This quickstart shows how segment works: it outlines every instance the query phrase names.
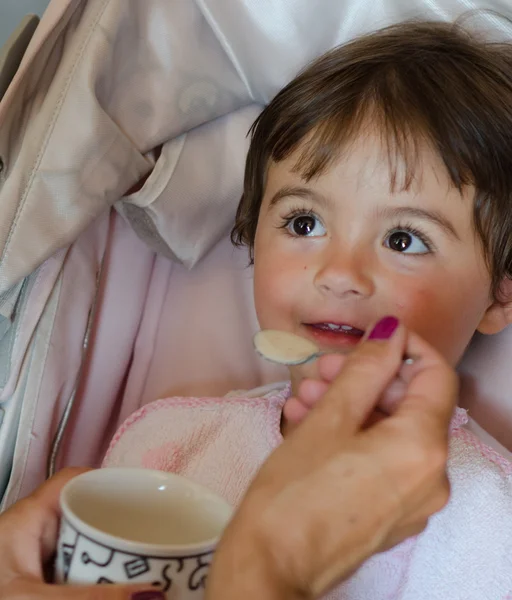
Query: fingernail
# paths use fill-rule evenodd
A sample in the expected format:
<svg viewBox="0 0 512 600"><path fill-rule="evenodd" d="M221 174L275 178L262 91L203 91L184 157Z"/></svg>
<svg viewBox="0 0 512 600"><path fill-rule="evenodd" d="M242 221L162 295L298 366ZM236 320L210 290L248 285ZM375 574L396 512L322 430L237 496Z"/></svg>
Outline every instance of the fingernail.
<svg viewBox="0 0 512 600"><path fill-rule="evenodd" d="M134 593L131 597L132 600L166 600L166 596L164 592L155 590L149 590L147 591L142 591Z"/></svg>
<svg viewBox="0 0 512 600"><path fill-rule="evenodd" d="M398 319L392 316L387 316L378 321L368 337L368 340L386 340L390 338L396 329L398 327L399 323Z"/></svg>

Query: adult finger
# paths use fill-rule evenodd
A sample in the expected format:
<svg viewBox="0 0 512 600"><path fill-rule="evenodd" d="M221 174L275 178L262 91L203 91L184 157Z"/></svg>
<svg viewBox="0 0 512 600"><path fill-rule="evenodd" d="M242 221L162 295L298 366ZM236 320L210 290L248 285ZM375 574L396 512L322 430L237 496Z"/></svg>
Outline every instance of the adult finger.
<svg viewBox="0 0 512 600"><path fill-rule="evenodd" d="M327 390L330 382L334 379L341 369L345 359L344 355L337 354L323 355L317 362L318 374L322 379L314 379L308 378L304 379L299 383L297 396L290 397L286 402L283 408L283 415L287 422L294 424L300 423L323 396Z"/></svg>
<svg viewBox="0 0 512 600"><path fill-rule="evenodd" d="M379 408L387 415L393 414L396 410L398 406L405 396L407 391L408 381L405 380L400 376L393 380L383 394L378 404Z"/></svg>
<svg viewBox="0 0 512 600"><path fill-rule="evenodd" d="M53 554L57 539L60 514L59 499L61 490L68 481L78 475L90 469L74 467L64 469L43 484L31 495L20 501L4 513L3 517L13 525L2 535L7 544L9 539L8 531L14 527L15 531L11 532L16 539L24 539L17 529L16 523L20 523L27 535L38 541L42 559L44 563ZM39 565L31 565L31 561L27 559L25 565L34 574L39 572Z"/></svg>
<svg viewBox="0 0 512 600"><path fill-rule="evenodd" d="M317 379L303 379L299 384L297 396L290 397L286 402L283 408L283 415L286 422L296 425L303 421L310 411L323 396L329 387L329 383L325 381Z"/></svg>
<svg viewBox="0 0 512 600"><path fill-rule="evenodd" d="M415 412L433 420L438 428L447 434L449 426L457 400L458 384L458 378L455 372L442 356L431 346L419 336L413 332L409 332L407 339L407 347L406 351L417 358L408 383L406 396L396 409L402 413Z"/></svg>
<svg viewBox="0 0 512 600"><path fill-rule="evenodd" d="M327 382L332 382L336 378L347 358L348 354L328 354L321 356L318 360L318 372L320 377Z"/></svg>
<svg viewBox="0 0 512 600"><path fill-rule="evenodd" d="M107 585L75 586L43 584L19 579L10 584L4 586L0 592L0 600L165 600L165 593L155 589L148 589L147 585Z"/></svg>
<svg viewBox="0 0 512 600"><path fill-rule="evenodd" d="M306 407L311 408L324 396L330 385L327 381L315 379L305 379L300 382L298 389L298 397L300 400Z"/></svg>
<svg viewBox="0 0 512 600"><path fill-rule="evenodd" d="M285 421L293 424L297 424L301 422L306 416L310 412L310 407L299 398L297 397L290 397L286 402L283 408L283 416Z"/></svg>

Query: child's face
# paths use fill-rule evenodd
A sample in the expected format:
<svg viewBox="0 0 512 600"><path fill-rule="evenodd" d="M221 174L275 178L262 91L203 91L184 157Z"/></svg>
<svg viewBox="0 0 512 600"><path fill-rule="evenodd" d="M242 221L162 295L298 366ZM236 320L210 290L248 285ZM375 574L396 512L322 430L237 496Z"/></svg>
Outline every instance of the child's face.
<svg viewBox="0 0 512 600"><path fill-rule="evenodd" d="M269 167L267 183L258 221L254 250L255 303L261 328L282 329L312 339L324 350L335 350L356 344L365 330L383 315L394 315L436 347L453 365L457 362L476 329L484 322L492 300L490 296L491 280L472 220L474 190L468 188L462 196L451 184L442 162L428 147L423 148L413 184L408 191L390 192L389 164L378 137L369 135L349 145L340 160L318 177L306 183L294 169L298 154ZM350 326L357 330L346 333L338 326Z"/></svg>

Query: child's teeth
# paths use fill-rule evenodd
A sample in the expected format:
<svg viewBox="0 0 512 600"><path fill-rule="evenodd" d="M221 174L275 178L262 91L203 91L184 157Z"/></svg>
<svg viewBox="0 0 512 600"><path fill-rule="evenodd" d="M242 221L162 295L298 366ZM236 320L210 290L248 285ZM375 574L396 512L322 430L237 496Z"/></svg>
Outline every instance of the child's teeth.
<svg viewBox="0 0 512 600"><path fill-rule="evenodd" d="M321 326L332 331L339 331L341 330L346 332L350 332L355 331L353 327L349 325L341 325L330 323L326 323Z"/></svg>

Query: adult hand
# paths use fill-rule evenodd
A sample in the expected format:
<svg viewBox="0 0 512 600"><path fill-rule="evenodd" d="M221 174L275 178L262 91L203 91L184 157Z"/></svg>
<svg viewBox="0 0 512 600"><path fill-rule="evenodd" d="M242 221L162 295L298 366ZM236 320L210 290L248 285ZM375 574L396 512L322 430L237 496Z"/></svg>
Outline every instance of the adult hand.
<svg viewBox="0 0 512 600"><path fill-rule="evenodd" d="M56 546L60 513L58 500L61 488L69 479L86 469L65 469L43 485L32 495L20 501L0 516L0 600L150 600L165 599L159 591L148 590L146 586L101 585L97 586L62 586L49 584L44 581L44 567L52 559Z"/></svg>
<svg viewBox="0 0 512 600"><path fill-rule="evenodd" d="M308 416L270 457L257 475L218 548L210 575L208 594L209 600L243 598L289 599L318 597L350 574L374 553L387 549L424 528L430 515L442 508L449 498L449 486L446 473L449 424L456 400L458 387L456 375L442 357L416 335L399 326L388 341L366 340L346 358L340 373ZM368 425L368 419L401 368L404 354L415 356L416 361L400 403L395 405L390 416Z"/></svg>
<svg viewBox="0 0 512 600"><path fill-rule="evenodd" d="M334 353L321 356L317 361L316 367L317 379L303 379L298 386L298 394L288 399L283 409L283 414L288 430L292 429L306 417L314 406L320 401L340 372L347 358L347 354ZM369 425L394 412L405 395L409 384L416 373L422 368L422 362L415 360L410 364L404 363L396 375L382 392L378 401L368 419L366 424Z"/></svg>

